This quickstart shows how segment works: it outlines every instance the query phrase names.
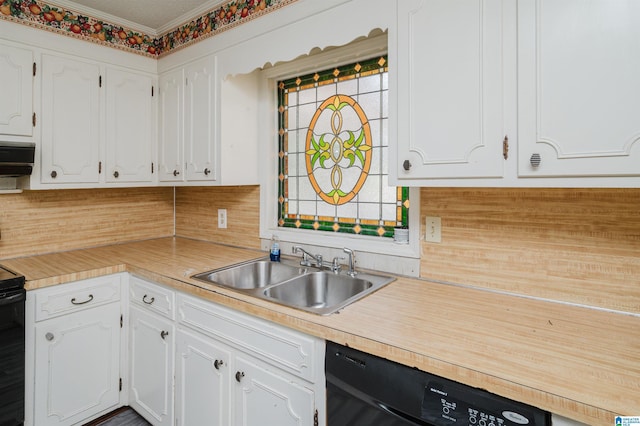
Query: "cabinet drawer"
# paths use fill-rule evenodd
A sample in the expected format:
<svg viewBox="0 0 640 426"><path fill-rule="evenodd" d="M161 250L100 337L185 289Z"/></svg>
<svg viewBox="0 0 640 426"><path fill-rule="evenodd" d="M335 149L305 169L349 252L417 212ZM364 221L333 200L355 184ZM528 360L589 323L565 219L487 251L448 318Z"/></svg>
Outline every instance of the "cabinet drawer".
<svg viewBox="0 0 640 426"><path fill-rule="evenodd" d="M183 324L247 352L263 361L313 383L319 376L318 366L322 364L321 355L323 340L300 333L282 326L231 310L218 305L179 293L178 298L178 321Z"/></svg>
<svg viewBox="0 0 640 426"><path fill-rule="evenodd" d="M135 304L157 313L170 319L174 319L175 293L169 289L133 276L131 276L129 290L130 301Z"/></svg>
<svg viewBox="0 0 640 426"><path fill-rule="evenodd" d="M84 280L35 291L35 320L39 321L82 310L91 308L120 300L121 286L121 274L107 276Z"/></svg>

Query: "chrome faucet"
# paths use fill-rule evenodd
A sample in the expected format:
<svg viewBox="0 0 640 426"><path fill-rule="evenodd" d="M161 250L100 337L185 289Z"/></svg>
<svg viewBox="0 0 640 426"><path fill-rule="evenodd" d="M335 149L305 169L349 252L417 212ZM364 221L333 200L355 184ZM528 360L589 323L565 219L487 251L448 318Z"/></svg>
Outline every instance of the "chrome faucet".
<svg viewBox="0 0 640 426"><path fill-rule="evenodd" d="M348 263L349 269L347 272L348 276L354 277L358 274L357 273L355 269L355 253L354 251L350 249L345 247L343 251L348 254Z"/></svg>
<svg viewBox="0 0 640 426"><path fill-rule="evenodd" d="M314 259L316 267L323 267L323 258L321 254L314 255L308 252L299 246L293 246L292 251L294 254L298 252L302 252L302 261L299 263L303 266L312 266L308 258Z"/></svg>

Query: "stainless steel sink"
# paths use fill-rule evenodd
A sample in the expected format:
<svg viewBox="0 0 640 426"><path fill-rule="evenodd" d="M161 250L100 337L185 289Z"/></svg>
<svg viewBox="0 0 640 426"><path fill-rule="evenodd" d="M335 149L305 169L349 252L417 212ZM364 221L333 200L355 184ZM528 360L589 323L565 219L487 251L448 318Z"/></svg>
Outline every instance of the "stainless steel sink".
<svg viewBox="0 0 640 426"><path fill-rule="evenodd" d="M359 273L354 278L348 275L314 267L301 267L291 261L273 262L261 259L194 275L192 278L238 290L255 297L321 315L331 314L360 299L395 280L396 278L377 274Z"/></svg>
<svg viewBox="0 0 640 426"><path fill-rule="evenodd" d="M242 263L192 276L196 279L238 289L249 289L262 288L274 284L279 283L300 275L307 271L306 269L295 265L278 262L272 262L267 259L263 259Z"/></svg>

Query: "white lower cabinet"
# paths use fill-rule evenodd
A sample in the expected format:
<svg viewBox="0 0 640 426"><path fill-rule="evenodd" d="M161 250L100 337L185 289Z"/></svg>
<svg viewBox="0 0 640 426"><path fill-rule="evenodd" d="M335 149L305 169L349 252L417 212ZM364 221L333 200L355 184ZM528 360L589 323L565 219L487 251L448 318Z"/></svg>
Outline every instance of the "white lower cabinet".
<svg viewBox="0 0 640 426"><path fill-rule="evenodd" d="M129 405L154 425L173 425L173 363L175 346L174 342L175 336L173 322L154 313L147 312L135 306L130 306L130 344L129 348L130 362L130 388Z"/></svg>
<svg viewBox="0 0 640 426"><path fill-rule="evenodd" d="M188 330L178 329L176 347L176 396L175 405L177 425L230 425L230 361L231 357L229 349L209 339Z"/></svg>
<svg viewBox="0 0 640 426"><path fill-rule="evenodd" d="M27 341L26 404L26 426L65 425L82 425L123 405L129 405L153 425L198 426L206 425L217 426L239 425L250 426L279 425L313 426L325 424L324 340L222 306L127 274L115 274L27 292L26 318Z"/></svg>
<svg viewBox="0 0 640 426"><path fill-rule="evenodd" d="M325 400L324 356L324 341L289 329L188 295L177 294L177 311L179 331L176 370L176 400L177 426L196 426L204 424L216 426L236 425L255 426L273 425L284 426L289 425L310 426L324 424Z"/></svg>
<svg viewBox="0 0 640 426"><path fill-rule="evenodd" d="M26 413L25 425L70 425L81 424L120 406L121 332L120 274L28 292L26 323L27 328Z"/></svg>
<svg viewBox="0 0 640 426"><path fill-rule="evenodd" d="M250 426L276 425L281 426L297 426L317 424L318 416L315 405L316 396L313 388L303 382L294 380L277 370L259 365L259 361L243 354L239 354L235 359L234 386L233 394L234 424Z"/></svg>

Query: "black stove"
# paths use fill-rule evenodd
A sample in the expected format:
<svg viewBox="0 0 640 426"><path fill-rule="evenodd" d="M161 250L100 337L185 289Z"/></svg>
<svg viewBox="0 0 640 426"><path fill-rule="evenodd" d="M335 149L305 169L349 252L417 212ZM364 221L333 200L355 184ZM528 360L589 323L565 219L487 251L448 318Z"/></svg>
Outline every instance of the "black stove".
<svg viewBox="0 0 640 426"><path fill-rule="evenodd" d="M0 266L0 426L15 426L22 425L24 421L25 363L25 305L26 293L24 289L25 278Z"/></svg>
<svg viewBox="0 0 640 426"><path fill-rule="evenodd" d="M0 267L0 296L6 290L23 289L25 281L25 277L17 274L1 266Z"/></svg>

